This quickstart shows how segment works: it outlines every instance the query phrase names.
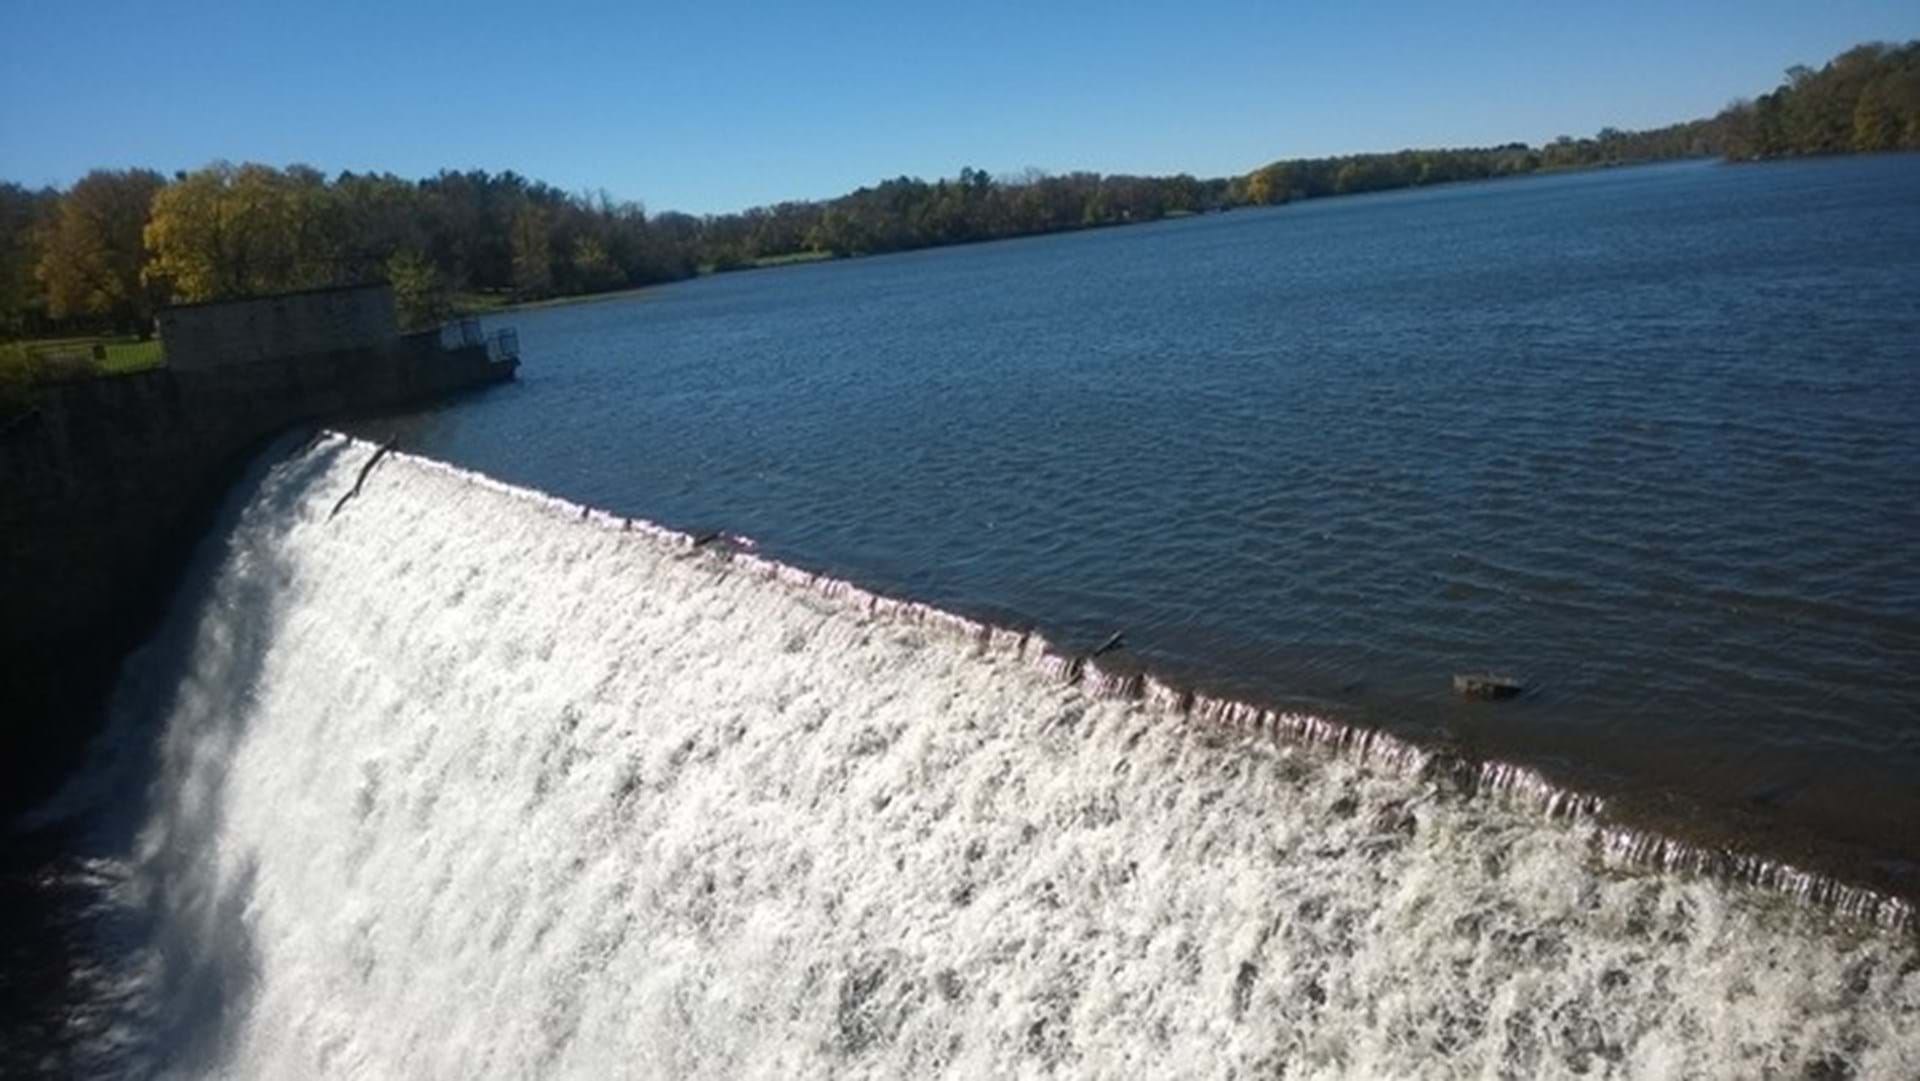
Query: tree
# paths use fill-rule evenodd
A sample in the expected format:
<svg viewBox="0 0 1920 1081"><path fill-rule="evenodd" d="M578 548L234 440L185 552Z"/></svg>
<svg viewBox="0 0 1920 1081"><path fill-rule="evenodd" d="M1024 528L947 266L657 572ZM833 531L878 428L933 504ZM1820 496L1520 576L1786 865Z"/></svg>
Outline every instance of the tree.
<svg viewBox="0 0 1920 1081"><path fill-rule="evenodd" d="M1248 175L1245 187L1245 198L1248 203L1256 206L1271 205L1287 202L1289 195L1287 184L1287 170L1285 164L1277 163L1259 169Z"/></svg>
<svg viewBox="0 0 1920 1081"><path fill-rule="evenodd" d="M298 165L283 171L260 165L217 163L177 179L156 196L144 236L153 256L147 277L166 284L180 301L200 301L262 295L342 283L350 279L343 258L341 214L332 190L317 172Z"/></svg>
<svg viewBox="0 0 1920 1081"><path fill-rule="evenodd" d="M37 272L42 257L47 221L59 204L59 195L49 189L35 193L13 183L0 183L0 336L20 333L33 313L44 306L44 294Z"/></svg>
<svg viewBox="0 0 1920 1081"><path fill-rule="evenodd" d="M1852 148L1861 151L1875 151L1893 149L1899 145L1902 119L1893 98L1891 80L1882 79L1872 82L1860 95L1854 110Z"/></svg>
<svg viewBox="0 0 1920 1081"><path fill-rule="evenodd" d="M1853 115L1853 149L1867 151L1920 148L1920 49L1909 48L1904 56L1893 57L1861 90Z"/></svg>
<svg viewBox="0 0 1920 1081"><path fill-rule="evenodd" d="M149 334L156 298L143 276L147 260L142 234L152 202L165 183L157 172L135 169L122 171L94 170L77 182L62 199L48 231L38 267L38 277L45 287L49 312L53 317L92 316L122 329Z"/></svg>
<svg viewBox="0 0 1920 1081"><path fill-rule="evenodd" d="M621 285L621 274L614 264L605 244L596 236L584 234L574 238L570 261L571 275L577 289L588 293L605 291Z"/></svg>
<svg viewBox="0 0 1920 1081"><path fill-rule="evenodd" d="M1798 65L1788 70L1785 83L1747 105L1738 104L1721 115L1722 144L1730 157L1761 158L1797 154L1920 148L1920 41L1901 46L1866 44L1847 50L1818 70Z"/></svg>
<svg viewBox="0 0 1920 1081"><path fill-rule="evenodd" d="M233 167L220 163L179 177L155 197L143 236L153 257L146 271L149 280L163 283L177 300L191 302L241 295L245 271L239 262L238 246L225 204L225 190L230 181Z"/></svg>
<svg viewBox="0 0 1920 1081"><path fill-rule="evenodd" d="M385 264L385 276L393 290L397 318L403 330L428 329L444 321L452 312L452 304L442 276L431 260L416 249L404 249L391 256Z"/></svg>
<svg viewBox="0 0 1920 1081"><path fill-rule="evenodd" d="M512 219L511 240L513 288L517 296L524 298L539 298L550 294L552 286L552 267L548 219L545 213L532 204L523 204Z"/></svg>
<svg viewBox="0 0 1920 1081"><path fill-rule="evenodd" d="M392 175L342 173L333 183L330 204L337 231L333 237L342 277L353 282L378 277L396 255L405 252L434 263L428 251L427 218L418 186Z"/></svg>

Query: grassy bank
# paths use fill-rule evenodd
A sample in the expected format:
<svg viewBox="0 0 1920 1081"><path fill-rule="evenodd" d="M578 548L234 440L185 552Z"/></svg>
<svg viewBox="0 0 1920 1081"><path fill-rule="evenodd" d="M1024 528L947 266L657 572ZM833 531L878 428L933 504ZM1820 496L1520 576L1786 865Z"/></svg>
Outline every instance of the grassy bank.
<svg viewBox="0 0 1920 1081"><path fill-rule="evenodd" d="M79 337L30 340L19 343L25 355L55 369L77 368L93 374L122 374L160 367L165 362L162 342L154 338L144 340L128 335L112 337Z"/></svg>

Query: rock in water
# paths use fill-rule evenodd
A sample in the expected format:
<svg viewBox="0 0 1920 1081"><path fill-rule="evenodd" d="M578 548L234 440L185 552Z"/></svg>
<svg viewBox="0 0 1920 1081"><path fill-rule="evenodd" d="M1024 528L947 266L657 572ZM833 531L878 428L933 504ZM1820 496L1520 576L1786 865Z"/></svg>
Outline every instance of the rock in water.
<svg viewBox="0 0 1920 1081"><path fill-rule="evenodd" d="M1514 697L1525 691L1525 684L1514 677L1487 673L1473 674L1457 674L1452 677L1455 691L1466 697L1487 700L1500 700Z"/></svg>

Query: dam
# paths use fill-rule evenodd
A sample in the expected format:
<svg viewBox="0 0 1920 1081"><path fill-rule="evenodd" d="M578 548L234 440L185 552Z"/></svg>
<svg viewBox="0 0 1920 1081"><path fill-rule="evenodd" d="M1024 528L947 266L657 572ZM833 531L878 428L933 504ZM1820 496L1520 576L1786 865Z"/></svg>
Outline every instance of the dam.
<svg viewBox="0 0 1920 1081"><path fill-rule="evenodd" d="M1843 917L1780 892L1611 861L1606 828L1584 809L1532 800L1524 784L1463 789L1432 773L1415 748L1318 733L1310 716L1238 716L1144 686L1116 695L1095 671L1069 682L1049 642L867 591L760 556L744 537L715 544L341 435L277 445L234 491L153 640L130 661L90 765L25 824L81 823L98 854L70 865L96 899L96 959L77 968L92 1006L67 1014L63 1067L91 1075L202 1077L1247 1075L1402 1076L1432 1071L1535 1076L1912 1076L1920 1066L1920 958L1911 935L1871 918Z"/></svg>
<svg viewBox="0 0 1920 1081"><path fill-rule="evenodd" d="M0 421L0 594L8 598L0 622L0 649L8 658L0 684L0 810L10 814L47 793L87 737L122 654L142 640L217 502L251 453L293 424L377 413L512 379L519 363L510 339L487 340L471 323L401 335L396 326L391 289L382 285L332 288L246 301L189 306L162 313L168 365L158 370L56 383L40 389L33 409Z"/></svg>

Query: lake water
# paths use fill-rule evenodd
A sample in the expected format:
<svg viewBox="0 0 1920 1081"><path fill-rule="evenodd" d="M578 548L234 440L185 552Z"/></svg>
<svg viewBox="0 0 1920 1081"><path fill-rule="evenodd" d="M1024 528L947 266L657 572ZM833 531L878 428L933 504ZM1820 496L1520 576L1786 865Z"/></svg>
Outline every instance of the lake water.
<svg viewBox="0 0 1920 1081"><path fill-rule="evenodd" d="M1536 767L1558 781L1605 794L1623 815L1816 863L1909 894L1920 876L1920 393L1920 156L1890 156L1749 166L1690 164L1602 171L1339 199L1124 228L700 279L624 299L512 313L525 360L519 384L391 423L410 450L624 514L749 536L776 558L1090 648L1118 629L1140 663L1191 685L1322 713ZM1458 701L1449 676L1487 668L1523 677L1532 691L1500 705Z"/></svg>

